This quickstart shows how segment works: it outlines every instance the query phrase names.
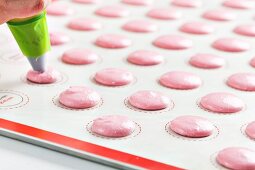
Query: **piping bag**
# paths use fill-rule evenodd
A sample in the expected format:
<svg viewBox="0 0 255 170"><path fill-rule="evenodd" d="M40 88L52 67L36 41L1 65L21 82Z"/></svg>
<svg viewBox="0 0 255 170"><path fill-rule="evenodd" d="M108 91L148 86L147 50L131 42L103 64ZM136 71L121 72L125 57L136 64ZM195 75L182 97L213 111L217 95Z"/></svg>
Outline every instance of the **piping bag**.
<svg viewBox="0 0 255 170"><path fill-rule="evenodd" d="M32 17L18 19L14 19L7 22L8 26L14 37L19 46L19 47L23 54L27 58L31 65L34 71L43 72L45 71L46 59L46 54L50 49L51 48L46 17L46 11L44 11Z"/></svg>

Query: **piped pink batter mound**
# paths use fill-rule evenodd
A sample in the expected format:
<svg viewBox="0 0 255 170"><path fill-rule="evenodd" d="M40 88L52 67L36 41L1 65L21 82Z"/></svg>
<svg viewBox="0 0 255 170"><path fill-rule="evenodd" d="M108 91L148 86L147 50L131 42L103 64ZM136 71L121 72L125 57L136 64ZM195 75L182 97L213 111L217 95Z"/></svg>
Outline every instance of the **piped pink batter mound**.
<svg viewBox="0 0 255 170"><path fill-rule="evenodd" d="M108 86L123 86L131 83L134 79L134 77L132 73L125 69L115 68L107 68L102 70L101 70L97 72L94 78L97 83Z"/></svg>
<svg viewBox="0 0 255 170"><path fill-rule="evenodd" d="M167 108L168 106L172 107L172 103L169 97L165 95L162 93L155 91L151 91L146 90L142 91L139 91L130 96L128 102L134 107L139 109L153 111L157 110L161 110Z"/></svg>
<svg viewBox="0 0 255 170"><path fill-rule="evenodd" d="M193 8L200 7L202 4L200 0L174 0L172 1L172 5L173 5L181 7Z"/></svg>
<svg viewBox="0 0 255 170"><path fill-rule="evenodd" d="M192 73L180 71L173 71L171 72L165 73L165 74L161 76L159 81L162 86L163 84L163 86L175 89L186 90L198 88L202 83L202 81L199 76L196 75Z"/></svg>
<svg viewBox="0 0 255 170"><path fill-rule="evenodd" d="M252 67L255 67L255 57L251 59L250 64Z"/></svg>
<svg viewBox="0 0 255 170"><path fill-rule="evenodd" d="M173 20L178 19L182 17L182 12L178 10L167 8L157 8L150 10L147 14L147 16L155 19L166 20Z"/></svg>
<svg viewBox="0 0 255 170"><path fill-rule="evenodd" d="M207 69L212 69L219 68L225 65L225 59L216 55L203 53L202 53L194 55L190 58L189 63L193 66L200 68Z"/></svg>
<svg viewBox="0 0 255 170"><path fill-rule="evenodd" d="M73 14L73 12L74 12L72 8L66 4L61 3L57 2L53 2L55 3L51 3L47 8L47 14L57 16L61 16Z"/></svg>
<svg viewBox="0 0 255 170"><path fill-rule="evenodd" d="M255 139L255 121L254 121L250 123L249 123L246 128L245 131L246 135L252 139Z"/></svg>
<svg viewBox="0 0 255 170"><path fill-rule="evenodd" d="M214 112L221 113L235 113L242 110L244 107L244 103L241 99L234 95L229 93L219 92L217 93L211 93L203 97L202 98L200 102L200 106L207 110Z"/></svg>
<svg viewBox="0 0 255 170"><path fill-rule="evenodd" d="M69 35L68 37L66 34L58 32L53 32L51 33L50 34L50 39L51 45L55 46L57 45L61 45L66 43L70 41Z"/></svg>
<svg viewBox="0 0 255 170"><path fill-rule="evenodd" d="M122 0L122 2L128 4L138 6L144 6L151 5L153 2L153 0Z"/></svg>
<svg viewBox="0 0 255 170"><path fill-rule="evenodd" d="M255 24L245 24L247 25L243 25L237 26L234 30L234 32L241 35L255 37Z"/></svg>
<svg viewBox="0 0 255 170"><path fill-rule="evenodd" d="M158 53L153 51L145 50L139 50L134 52L129 55L127 60L131 63L138 65L147 66L156 65L162 63L164 61L164 57Z"/></svg>
<svg viewBox="0 0 255 170"><path fill-rule="evenodd" d="M213 32L214 31L214 27L211 25L207 23L199 22L189 22L187 23L186 23L180 27L180 29L182 32L194 34L209 34Z"/></svg>
<svg viewBox="0 0 255 170"><path fill-rule="evenodd" d="M91 131L96 134L107 137L111 137L115 138L120 137L125 137L131 135L133 131L134 133L135 127L135 123L126 116L118 115L106 115L93 120L93 123L91 127Z"/></svg>
<svg viewBox="0 0 255 170"><path fill-rule="evenodd" d="M231 12L227 10L219 9L215 9L217 10L212 10L206 11L203 15L204 18L207 19L217 21L228 21L236 19L236 17L235 13Z"/></svg>
<svg viewBox="0 0 255 170"><path fill-rule="evenodd" d="M60 94L59 98L59 102L65 106L71 108L77 109L81 109L90 108L95 106L100 102L101 98L99 94L95 91L92 89L88 87L78 86L73 86L71 87Z"/></svg>
<svg viewBox="0 0 255 170"><path fill-rule="evenodd" d="M27 75L26 76L27 80L28 80L34 83L43 84L50 84L56 82L60 76L60 73L57 71L53 69L50 68L48 69L44 72L43 73L41 72L36 71L32 70L28 71Z"/></svg>
<svg viewBox="0 0 255 170"><path fill-rule="evenodd" d="M97 3L98 0L71 0L74 2L84 4L92 4Z"/></svg>
<svg viewBox="0 0 255 170"><path fill-rule="evenodd" d="M225 1L224 1L223 5L227 7L238 9L249 9L254 8L255 2L251 0L227 0Z"/></svg>
<svg viewBox="0 0 255 170"><path fill-rule="evenodd" d="M104 48L109 48L113 49L124 48L129 46L133 43L132 42L128 37L120 35L112 34L107 34L103 35L97 38L96 42L94 43L97 45Z"/></svg>
<svg viewBox="0 0 255 170"><path fill-rule="evenodd" d="M217 162L221 165L229 169L236 170L254 170L255 168L255 151L247 148L239 147L231 147L223 149L219 152L216 158Z"/></svg>
<svg viewBox="0 0 255 170"><path fill-rule="evenodd" d="M68 64L80 65L89 64L95 63L98 59L100 57L95 53L90 50L86 49L72 49L65 52L62 57L62 61Z"/></svg>
<svg viewBox="0 0 255 170"><path fill-rule="evenodd" d="M241 52L246 51L250 49L250 44L247 42L246 41L234 38L222 38L217 40L211 45L214 47L214 48L222 51L229 52Z"/></svg>
<svg viewBox="0 0 255 170"><path fill-rule="evenodd" d="M105 6L103 7L102 7L96 10L95 13L100 16L113 18L126 17L130 15L130 11L124 7L120 6Z"/></svg>
<svg viewBox="0 0 255 170"><path fill-rule="evenodd" d="M102 28L102 24L97 20L96 19L82 18L78 18L71 20L68 25L69 28L75 30L84 31L88 31L97 30L101 28Z"/></svg>
<svg viewBox="0 0 255 170"><path fill-rule="evenodd" d="M158 47L161 48L173 50L181 50L191 48L193 46L193 42L191 40L181 36L177 35L163 35L165 36L161 36L154 41L153 44Z"/></svg>
<svg viewBox="0 0 255 170"><path fill-rule="evenodd" d="M227 83L227 85L236 89L246 91L255 91L255 74L253 73L237 73L232 75L228 78Z"/></svg>
<svg viewBox="0 0 255 170"><path fill-rule="evenodd" d="M158 30L158 26L152 22L147 20L132 20L134 21L130 21L123 26L122 28L125 30L132 32L139 32L141 33L154 32Z"/></svg>
<svg viewBox="0 0 255 170"><path fill-rule="evenodd" d="M213 133L214 127L214 126L211 122L204 118L197 116L191 116L187 115L189 116L180 116L171 121L170 126L169 126L171 130L178 134L186 137L197 138L205 137L209 136Z"/></svg>

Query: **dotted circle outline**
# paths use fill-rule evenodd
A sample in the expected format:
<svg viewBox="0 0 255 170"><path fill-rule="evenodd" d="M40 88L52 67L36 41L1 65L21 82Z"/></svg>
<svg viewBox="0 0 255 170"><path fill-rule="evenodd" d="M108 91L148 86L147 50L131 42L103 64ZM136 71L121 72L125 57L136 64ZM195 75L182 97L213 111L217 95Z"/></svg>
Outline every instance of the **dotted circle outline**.
<svg viewBox="0 0 255 170"><path fill-rule="evenodd" d="M247 135L245 131L247 126L252 122L251 120L251 122L243 124L240 128L240 131L242 134L243 135L250 140L255 142L255 137L254 139Z"/></svg>
<svg viewBox="0 0 255 170"><path fill-rule="evenodd" d="M219 152L214 152L216 153L211 154L210 159L210 161L214 168L215 167L216 169L223 170L229 170L229 169L221 165L217 162L216 157Z"/></svg>
<svg viewBox="0 0 255 170"><path fill-rule="evenodd" d="M93 120L91 121L90 122L86 124L86 128L87 132L96 137L103 138L101 139L114 140L122 140L130 138L133 138L137 136L141 133L142 129L140 125L134 121L133 121L135 124L135 128L133 132L129 135L124 137L108 137L97 134L92 132L91 130L91 126L93 122ZM136 131L137 128L137 133Z"/></svg>
<svg viewBox="0 0 255 170"><path fill-rule="evenodd" d="M58 99L59 99L58 96L60 95L55 95L52 99L53 104L58 107L66 110L79 111L87 111L96 109L100 107L104 104L104 100L101 98L100 97L100 102L96 105L92 107L83 109L79 109L71 108L67 107L60 103Z"/></svg>
<svg viewBox="0 0 255 170"><path fill-rule="evenodd" d="M22 99L23 100L19 103L15 105L12 105L12 106L8 108L9 107L0 107L0 110L7 110L19 108L24 106L28 104L30 100L29 96L23 93L18 91L8 90L0 90L0 93L4 92L9 93L10 93L20 96ZM24 100L25 97L27 100Z"/></svg>
<svg viewBox="0 0 255 170"><path fill-rule="evenodd" d="M144 110L137 108L133 107L129 102L129 98L130 97L124 99L124 105L129 109L133 111L141 112L145 113L154 114L158 114L167 112L173 110L175 108L175 104L173 100L170 99L172 104L171 103L171 107L169 107L169 106L164 109L158 110L150 110L152 111L148 110Z"/></svg>
<svg viewBox="0 0 255 170"><path fill-rule="evenodd" d="M41 84L39 83L35 83L31 81L29 81L26 77L26 75L22 75L20 78L21 81L27 84L32 86L47 87L53 86L66 83L68 80L69 79L67 75L62 72L60 72L60 76L59 80L58 78L56 82L52 83L45 83Z"/></svg>
<svg viewBox="0 0 255 170"><path fill-rule="evenodd" d="M219 128L215 125L213 125L215 130L214 129L214 133L212 135L205 137L191 138L193 137L186 137L178 134L171 130L170 129L169 127L171 122L172 121L168 122L165 126L165 130L167 133L173 137L184 140L189 141L207 141L212 140L218 137L220 133Z"/></svg>

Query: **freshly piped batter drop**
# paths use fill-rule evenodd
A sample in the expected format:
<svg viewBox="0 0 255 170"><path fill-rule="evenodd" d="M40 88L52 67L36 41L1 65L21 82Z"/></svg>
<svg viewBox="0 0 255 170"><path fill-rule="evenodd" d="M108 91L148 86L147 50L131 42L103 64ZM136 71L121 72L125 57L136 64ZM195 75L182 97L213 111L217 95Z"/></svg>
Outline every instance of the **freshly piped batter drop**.
<svg viewBox="0 0 255 170"><path fill-rule="evenodd" d="M93 4L98 2L98 0L72 0L72 2L74 2L84 4Z"/></svg>
<svg viewBox="0 0 255 170"><path fill-rule="evenodd" d="M69 6L67 4L63 4L58 2L55 2L53 3L47 7L47 13L48 15L61 16L69 15L74 13L73 9Z"/></svg>
<svg viewBox="0 0 255 170"><path fill-rule="evenodd" d="M172 105L173 105L169 96L165 95L162 93L156 91L142 90L144 91L139 91L131 95L128 100L129 104L130 104L134 107L139 109L153 111L160 110L164 109L168 107L172 107Z"/></svg>
<svg viewBox="0 0 255 170"><path fill-rule="evenodd" d="M73 49L66 51L63 55L61 59L62 59L62 61L68 64L79 65L83 65L95 63L99 58L99 56L97 54L90 50L86 49Z"/></svg>
<svg viewBox="0 0 255 170"><path fill-rule="evenodd" d="M109 86L122 86L130 84L134 79L134 77L132 73L125 69L115 68L108 68L98 71L94 77L94 80L98 83L102 85Z"/></svg>
<svg viewBox="0 0 255 170"><path fill-rule="evenodd" d="M127 59L130 63L143 66L150 66L159 64L163 62L164 61L164 57L158 53L153 51L145 50L140 50L136 51L130 54Z"/></svg>
<svg viewBox="0 0 255 170"><path fill-rule="evenodd" d="M161 76L159 81L162 86L163 84L163 86L175 89L186 90L198 88L202 83L202 81L199 76L196 75L192 73L180 71L171 71L173 72L168 72Z"/></svg>
<svg viewBox="0 0 255 170"><path fill-rule="evenodd" d="M116 138L121 137L125 137L131 135L133 131L134 133L135 127L135 123L126 116L120 115L106 115L93 120L93 123L91 127L91 131L96 134L107 137L111 137Z"/></svg>
<svg viewBox="0 0 255 170"><path fill-rule="evenodd" d="M182 36L176 35L164 35L159 37L152 43L156 46L160 48L162 48L172 50L182 50L190 48L193 46L193 42L189 39L186 38Z"/></svg>
<svg viewBox="0 0 255 170"><path fill-rule="evenodd" d="M89 18L76 18L72 20L71 20L68 25L69 28L74 30L85 31L90 31L97 30L102 28L102 24L98 20Z"/></svg>
<svg viewBox="0 0 255 170"><path fill-rule="evenodd" d="M254 170L255 168L255 151L251 149L240 147L231 147L223 149L219 152L216 158L217 162L221 165L229 169L236 170Z"/></svg>
<svg viewBox="0 0 255 170"><path fill-rule="evenodd" d="M219 68L225 65L225 59L216 55L212 54L202 53L200 53L195 55L190 58L189 62L192 66L205 69L214 69Z"/></svg>
<svg viewBox="0 0 255 170"><path fill-rule="evenodd" d="M44 72L40 72L32 70L28 71L28 72L26 76L27 80L29 80L31 82L39 84L49 84L54 83L60 78L60 74L57 70L49 68Z"/></svg>
<svg viewBox="0 0 255 170"><path fill-rule="evenodd" d="M101 98L99 94L94 90L88 87L80 86L72 86L68 89L66 90L61 93L59 97L59 102L65 106L70 108L79 109L83 109L90 108L95 106L100 103Z"/></svg>
<svg viewBox="0 0 255 170"><path fill-rule="evenodd" d="M180 116L171 121L169 128L176 133L182 136L194 138L200 138L209 136L212 134L215 127L214 126L211 122L204 118L203 117L186 115L187 116Z"/></svg>
<svg viewBox="0 0 255 170"><path fill-rule="evenodd" d="M246 91L255 91L255 74L253 73L237 73L232 75L228 78L227 83L227 85L236 89Z"/></svg>
<svg viewBox="0 0 255 170"><path fill-rule="evenodd" d="M244 107L244 102L236 96L229 93L219 92L217 93L211 93L203 97L202 98L200 102L200 106L207 110L214 112L221 113L235 113L241 111Z"/></svg>
<svg viewBox="0 0 255 170"><path fill-rule="evenodd" d="M127 31L134 32L143 33L154 32L158 30L158 26L152 22L148 20L132 20L134 21L130 21L124 25L123 26L122 28Z"/></svg>
<svg viewBox="0 0 255 170"><path fill-rule="evenodd" d="M237 26L234 30L234 32L240 35L242 35L251 37L255 37L255 24L244 24L246 25L241 25Z"/></svg>
<svg viewBox="0 0 255 170"><path fill-rule="evenodd" d="M251 122L246 126L245 132L248 137L252 139L255 139L255 121Z"/></svg>
<svg viewBox="0 0 255 170"><path fill-rule="evenodd" d="M255 68L255 57L250 60L250 65Z"/></svg>
<svg viewBox="0 0 255 170"><path fill-rule="evenodd" d="M246 51L250 49L250 44L247 42L246 41L234 38L222 38L217 40L211 45L216 49L217 49L221 51L230 52L241 52Z"/></svg>
<svg viewBox="0 0 255 170"><path fill-rule="evenodd" d="M203 18L216 21L230 21L236 19L236 17L235 13L224 9L225 10L221 9L217 9L215 10L210 10L205 12L202 16Z"/></svg>
<svg viewBox="0 0 255 170"><path fill-rule="evenodd" d="M153 2L153 0L122 0L122 2L130 5L140 6L144 6L151 5Z"/></svg>
<svg viewBox="0 0 255 170"><path fill-rule="evenodd" d="M203 3L199 0L173 0L172 2L172 6L173 5L180 7L193 8L195 8L200 7L202 4Z"/></svg>
<svg viewBox="0 0 255 170"><path fill-rule="evenodd" d="M97 39L95 43L97 45L104 48L116 49L120 48L124 48L129 46L133 43L132 42L128 37L122 35L112 34L107 34L103 35L97 38Z"/></svg>
<svg viewBox="0 0 255 170"><path fill-rule="evenodd" d="M50 35L50 41L52 46L61 45L66 43L70 41L70 39L68 35L64 33L58 32L51 32Z"/></svg>
<svg viewBox="0 0 255 170"><path fill-rule="evenodd" d="M227 7L238 9L250 9L255 7L255 2L251 0L227 0L225 1L224 1L223 5Z"/></svg>
<svg viewBox="0 0 255 170"><path fill-rule="evenodd" d="M184 24L180 27L180 31L187 33L194 34L209 34L213 32L214 31L214 27L211 25L207 23L199 22L189 22Z"/></svg>
<svg viewBox="0 0 255 170"><path fill-rule="evenodd" d="M95 15L96 14L100 16L114 18L126 17L130 15L130 11L126 8L122 6L118 6L114 5L116 6L105 6L100 8L95 11Z"/></svg>
<svg viewBox="0 0 255 170"><path fill-rule="evenodd" d="M167 8L155 8L151 10L147 13L147 16L155 19L164 20L175 20L181 18L183 14L182 13L181 11L175 9Z"/></svg>

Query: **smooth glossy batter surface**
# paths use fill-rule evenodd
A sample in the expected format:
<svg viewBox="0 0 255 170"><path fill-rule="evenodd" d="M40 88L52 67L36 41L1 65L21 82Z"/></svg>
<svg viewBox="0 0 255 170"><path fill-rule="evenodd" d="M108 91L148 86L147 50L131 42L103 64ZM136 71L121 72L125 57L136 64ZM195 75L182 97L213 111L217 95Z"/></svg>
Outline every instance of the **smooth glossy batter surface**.
<svg viewBox="0 0 255 170"><path fill-rule="evenodd" d="M212 69L219 68L225 65L225 59L216 55L212 54L202 53L200 53L195 55L190 58L189 63L193 66L200 68L207 69Z"/></svg>
<svg viewBox="0 0 255 170"><path fill-rule="evenodd" d="M152 111L164 109L170 106L171 107L172 107L172 103L169 97L160 92L154 91L145 90L141 91L138 91L130 96L128 101L133 107L144 110L148 110Z"/></svg>
<svg viewBox="0 0 255 170"><path fill-rule="evenodd" d="M47 9L47 14L57 16L61 16L73 14L74 10L73 12L73 9L66 4L58 3L59 2L54 2L48 6Z"/></svg>
<svg viewBox="0 0 255 170"><path fill-rule="evenodd" d="M107 137L125 137L130 135L135 129L135 123L126 116L120 115L106 115L93 120L93 123L91 127L91 131L96 134Z"/></svg>
<svg viewBox="0 0 255 170"><path fill-rule="evenodd" d="M244 103L241 99L234 95L230 93L220 92L216 93L211 93L201 98L200 105L202 107L207 110L214 112L221 113L234 113L240 111L244 108Z"/></svg>
<svg viewBox="0 0 255 170"><path fill-rule="evenodd" d="M179 35L165 35L158 37L153 43L155 46L166 49L175 50L182 50L190 48L193 46L193 42L189 39Z"/></svg>
<svg viewBox="0 0 255 170"><path fill-rule="evenodd" d="M158 30L158 26L154 23L148 20L135 20L131 21L127 22L129 23L124 24L122 28L125 30L132 32L139 32L141 33L154 32Z"/></svg>
<svg viewBox="0 0 255 170"><path fill-rule="evenodd" d="M239 90L248 91L255 91L255 73L237 73L232 75L228 78L227 82L227 86L228 84L229 86Z"/></svg>
<svg viewBox="0 0 255 170"><path fill-rule="evenodd" d="M183 13L179 10L168 8L155 8L151 10L147 13L147 17L148 16L155 19L166 20L173 20L181 18L183 14L181 14Z"/></svg>
<svg viewBox="0 0 255 170"><path fill-rule="evenodd" d="M96 14L101 16L115 18L124 17L128 17L126 16L130 15L130 13L128 9L124 7L120 6L116 6L117 5L113 6L105 6L100 8L95 11Z"/></svg>
<svg viewBox="0 0 255 170"><path fill-rule="evenodd" d="M194 34L208 34L213 32L214 31L214 27L211 25L207 23L199 22L189 22L184 24L180 27L180 30L183 32Z"/></svg>
<svg viewBox="0 0 255 170"><path fill-rule="evenodd" d="M250 49L250 44L247 42L243 40L235 38L221 38L217 40L211 45L214 47L214 48L222 51L229 52L241 52L246 51Z"/></svg>
<svg viewBox="0 0 255 170"><path fill-rule="evenodd" d="M98 0L72 0L73 2L85 4L93 4L98 2Z"/></svg>
<svg viewBox="0 0 255 170"><path fill-rule="evenodd" d="M59 45L64 44L70 41L70 40L69 36L64 33L58 32L51 32L50 35L50 39L51 45L56 46L54 45Z"/></svg>
<svg viewBox="0 0 255 170"><path fill-rule="evenodd" d="M173 5L181 7L185 7L192 8L200 7L202 4L203 3L199 0L174 0L172 1L172 5Z"/></svg>
<svg viewBox="0 0 255 170"><path fill-rule="evenodd" d="M250 65L253 67L255 67L255 57L250 60Z"/></svg>
<svg viewBox="0 0 255 170"><path fill-rule="evenodd" d="M128 37L122 35L112 34L104 34L106 35L102 35L97 38L95 44L101 47L106 48L116 49L119 48L124 48L129 46L133 43L132 42Z"/></svg>
<svg viewBox="0 0 255 170"><path fill-rule="evenodd" d="M101 28L102 28L102 24L98 20L89 18L74 18L76 19L72 19L68 24L68 26L70 29L82 31L88 31L97 30Z"/></svg>
<svg viewBox="0 0 255 170"><path fill-rule="evenodd" d="M231 147L223 149L219 152L216 158L217 162L221 165L227 168L234 170L254 170L255 168L255 151L251 149L240 147Z"/></svg>
<svg viewBox="0 0 255 170"><path fill-rule="evenodd" d="M211 20L220 21L230 21L236 19L236 14L233 12L226 10L221 9L217 9L215 10L210 10L205 12L202 16L207 19Z"/></svg>
<svg viewBox="0 0 255 170"><path fill-rule="evenodd" d="M107 68L102 70L101 70L97 72L94 78L97 83L108 86L121 86L126 85L130 83L134 80L132 73L125 69L115 68Z"/></svg>
<svg viewBox="0 0 255 170"><path fill-rule="evenodd" d="M255 24L244 24L246 25L241 25L237 26L234 30L234 32L241 35L255 37Z"/></svg>
<svg viewBox="0 0 255 170"><path fill-rule="evenodd" d="M61 59L62 59L62 61L68 64L80 65L87 64L95 63L98 60L99 56L97 54L90 50L86 49L73 49L66 51L63 55Z"/></svg>
<svg viewBox="0 0 255 170"><path fill-rule="evenodd" d="M199 76L196 75L192 73L181 71L170 71L172 72L168 72L161 76L159 81L161 85L171 88L175 89L186 90L198 88L202 83L202 81Z"/></svg>
<svg viewBox="0 0 255 170"><path fill-rule="evenodd" d="M169 128L176 133L182 136L194 138L198 138L210 136L212 134L215 127L214 126L211 122L204 118L203 117L186 115L187 116L180 116L171 121Z"/></svg>
<svg viewBox="0 0 255 170"><path fill-rule="evenodd" d="M158 53L153 51L145 50L140 50L136 51L130 54L127 59L130 63L143 66L147 66L156 65L162 63L164 61L164 57Z"/></svg>
<svg viewBox="0 0 255 170"><path fill-rule="evenodd" d="M153 0L122 0L122 2L127 4L139 6L146 6L152 4Z"/></svg>
<svg viewBox="0 0 255 170"><path fill-rule="evenodd" d="M100 102L101 98L99 94L94 90L88 87L80 86L73 86L68 89L62 92L59 97L59 102L65 106L70 108L79 109L83 109L93 107L97 105Z"/></svg>
<svg viewBox="0 0 255 170"><path fill-rule="evenodd" d="M227 7L239 9L249 9L254 8L255 2L252 0L227 0L225 1L224 1L223 5Z"/></svg>
<svg viewBox="0 0 255 170"><path fill-rule="evenodd" d="M60 74L57 70L49 68L44 72L40 72L32 70L28 71L27 75L26 76L27 80L28 80L34 83L43 84L50 84L55 82L60 78Z"/></svg>
<svg viewBox="0 0 255 170"><path fill-rule="evenodd" d="M245 131L246 135L252 139L255 139L255 121L251 122L246 126L246 127Z"/></svg>

